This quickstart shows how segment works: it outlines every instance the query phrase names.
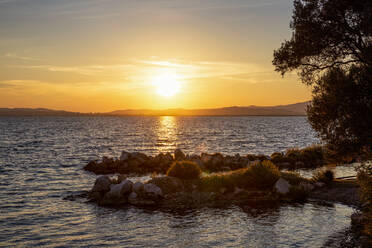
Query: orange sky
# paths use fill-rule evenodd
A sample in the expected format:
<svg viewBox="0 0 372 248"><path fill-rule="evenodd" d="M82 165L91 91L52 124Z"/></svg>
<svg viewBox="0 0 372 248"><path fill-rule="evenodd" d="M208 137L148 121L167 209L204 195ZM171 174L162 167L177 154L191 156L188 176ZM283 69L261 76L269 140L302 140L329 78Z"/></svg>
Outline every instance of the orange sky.
<svg viewBox="0 0 372 248"><path fill-rule="evenodd" d="M0 107L38 107L85 112L104 112L118 109L165 108L210 108L227 106L268 105L286 104L310 100L310 90L300 83L296 74L290 74L283 78L275 72L271 63L273 50L277 48L284 39L290 37L289 23L292 9L292 2L284 0L271 1L243 0L168 1L164 0L133 1L103 0L29 1L17 0L0 1Z"/></svg>

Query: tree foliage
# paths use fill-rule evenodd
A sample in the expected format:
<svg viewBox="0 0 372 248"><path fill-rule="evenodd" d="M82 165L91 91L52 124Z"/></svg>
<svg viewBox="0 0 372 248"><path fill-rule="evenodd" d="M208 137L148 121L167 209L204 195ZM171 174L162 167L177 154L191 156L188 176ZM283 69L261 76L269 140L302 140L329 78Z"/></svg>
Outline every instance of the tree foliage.
<svg viewBox="0 0 372 248"><path fill-rule="evenodd" d="M293 31L291 39L282 43L281 47L274 52L274 58L273 62L277 71L284 75L287 71L298 70L303 83L312 84L318 80L322 71L331 68L340 67L347 68L351 65L356 64L372 65L372 1L368 0L294 0L294 10L291 25Z"/></svg>
<svg viewBox="0 0 372 248"><path fill-rule="evenodd" d="M364 67L352 66L348 72L340 68L335 68L327 71L317 83L313 90L313 98L311 103L308 107L308 118L314 129L319 132L322 139L327 141L327 143L341 154L352 154L365 152L371 149L372 139L372 67Z"/></svg>
<svg viewBox="0 0 372 248"><path fill-rule="evenodd" d="M291 39L283 42L280 48L274 51L273 65L282 75L293 70L297 70L303 83L311 85L313 90L313 99L308 108L308 119L315 130L319 133L320 137L328 143L330 147L343 153L355 152L367 154L371 154L372 104L372 0L294 0L294 10L290 27L294 30Z"/></svg>

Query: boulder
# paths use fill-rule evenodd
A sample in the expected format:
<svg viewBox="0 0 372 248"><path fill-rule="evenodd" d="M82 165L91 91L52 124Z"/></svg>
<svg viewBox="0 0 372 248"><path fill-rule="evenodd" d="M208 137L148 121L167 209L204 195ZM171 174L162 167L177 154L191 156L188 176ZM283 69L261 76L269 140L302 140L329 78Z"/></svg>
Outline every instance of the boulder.
<svg viewBox="0 0 372 248"><path fill-rule="evenodd" d="M281 194L286 194L288 193L290 188L290 184L284 179L283 178L279 178L275 184L274 187L277 192Z"/></svg>
<svg viewBox="0 0 372 248"><path fill-rule="evenodd" d="M214 166L223 164L224 160L224 158L222 154L217 153L212 156L212 160L211 161Z"/></svg>
<svg viewBox="0 0 372 248"><path fill-rule="evenodd" d="M201 160L204 164L209 162L212 158L212 155L206 153L202 153L200 158Z"/></svg>
<svg viewBox="0 0 372 248"><path fill-rule="evenodd" d="M119 198L123 197L129 194L132 190L133 183L129 180L125 179L125 180L118 184L115 184L111 185L110 193L112 190L118 197Z"/></svg>
<svg viewBox="0 0 372 248"><path fill-rule="evenodd" d="M105 175L101 176L99 176L96 180L94 185L91 191L94 192L106 192L110 191L110 186L112 182L111 181L109 177Z"/></svg>
<svg viewBox="0 0 372 248"><path fill-rule="evenodd" d="M182 182L179 178L166 176L161 176L163 177L156 177L150 180L148 183L154 184L161 189L163 194L165 195L172 194L184 191L184 186Z"/></svg>
<svg viewBox="0 0 372 248"><path fill-rule="evenodd" d="M110 189L104 196L102 200L100 202L101 205L118 205L123 204L127 202L127 195L131 192L133 183L129 180L125 180L119 184L111 184Z"/></svg>
<svg viewBox="0 0 372 248"><path fill-rule="evenodd" d="M120 161L125 161L129 159L131 154L130 152L122 151L120 158Z"/></svg>
<svg viewBox="0 0 372 248"><path fill-rule="evenodd" d="M136 182L135 184L134 182L133 188L133 192L137 194L142 194L144 190L144 184L141 182Z"/></svg>
<svg viewBox="0 0 372 248"><path fill-rule="evenodd" d="M174 152L174 156L175 160L179 161L184 160L185 160L186 156L185 155L182 151L181 149L176 149Z"/></svg>
<svg viewBox="0 0 372 248"><path fill-rule="evenodd" d="M152 200L148 199L145 199L140 197L134 192L132 192L128 197L128 202L133 205L138 206L151 206L156 204L156 202Z"/></svg>
<svg viewBox="0 0 372 248"><path fill-rule="evenodd" d="M157 186L156 185L151 183L146 183L148 184L144 184L144 193L149 195L158 197L163 195L161 188Z"/></svg>
<svg viewBox="0 0 372 248"><path fill-rule="evenodd" d="M127 179L127 176L122 174L119 174L117 178L118 183L120 183Z"/></svg>

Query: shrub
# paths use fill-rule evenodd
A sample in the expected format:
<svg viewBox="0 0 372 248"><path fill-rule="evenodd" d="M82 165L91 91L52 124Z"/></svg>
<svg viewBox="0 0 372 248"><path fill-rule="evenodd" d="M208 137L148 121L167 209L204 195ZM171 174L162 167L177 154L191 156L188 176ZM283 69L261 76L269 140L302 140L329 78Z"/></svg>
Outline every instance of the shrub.
<svg viewBox="0 0 372 248"><path fill-rule="evenodd" d="M213 174L201 178L199 186L203 191L215 192L219 192L222 188L224 188L229 191L230 191L234 190L236 182L233 179L232 173L215 173L217 174Z"/></svg>
<svg viewBox="0 0 372 248"><path fill-rule="evenodd" d="M201 171L199 167L196 163L189 161L175 161L177 162L173 162L173 163L168 170L167 173L168 176L176 177L182 179L197 179L200 177Z"/></svg>
<svg viewBox="0 0 372 248"><path fill-rule="evenodd" d="M333 181L334 177L334 173L333 171L329 169L324 169L326 170L319 170L315 171L313 177L312 176L313 181L318 182L328 183L332 181Z"/></svg>
<svg viewBox="0 0 372 248"><path fill-rule="evenodd" d="M290 163L294 163L301 160L301 151L297 148L291 148L286 151L285 156Z"/></svg>
<svg viewBox="0 0 372 248"><path fill-rule="evenodd" d="M312 145L314 146L307 147L301 150L300 153L302 161L308 166L306 167L312 167L323 164L324 158L324 154L323 147L318 145Z"/></svg>
<svg viewBox="0 0 372 248"><path fill-rule="evenodd" d="M281 177L287 181L292 185L298 185L302 182L304 182L309 181L301 176L299 173L293 172L281 172Z"/></svg>
<svg viewBox="0 0 372 248"><path fill-rule="evenodd" d="M275 183L280 177L280 170L270 161L266 160L261 162L257 162L248 167L247 169L239 170L233 175L238 182L244 187L253 188L265 189L272 188Z"/></svg>
<svg viewBox="0 0 372 248"><path fill-rule="evenodd" d="M275 164L279 163L284 162L283 158L284 159L283 153L278 152L274 152L270 157L271 157L271 161Z"/></svg>

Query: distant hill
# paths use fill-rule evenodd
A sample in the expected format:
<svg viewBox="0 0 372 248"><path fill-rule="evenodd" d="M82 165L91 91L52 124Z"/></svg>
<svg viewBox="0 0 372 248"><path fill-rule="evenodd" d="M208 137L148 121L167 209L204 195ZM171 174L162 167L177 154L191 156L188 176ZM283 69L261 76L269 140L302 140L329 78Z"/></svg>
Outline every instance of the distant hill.
<svg viewBox="0 0 372 248"><path fill-rule="evenodd" d="M172 115L179 116L301 116L306 115L306 107L309 102L302 102L294 104L287 105L269 106L267 107L257 106L237 107L237 106L221 108L209 109L177 109L155 110L119 110L107 113L107 115L122 116L140 116L142 115L149 116L147 115L156 116Z"/></svg>
<svg viewBox="0 0 372 248"><path fill-rule="evenodd" d="M163 116L167 115L180 116L301 116L306 115L306 106L310 103L308 102L295 103L297 104L270 106L254 106L240 107L236 106L210 109L177 109L155 110L144 109L142 110L118 110L106 113L86 113L72 112L57 110L44 109L40 108L36 109L20 108L0 108L0 116Z"/></svg>
<svg viewBox="0 0 372 248"><path fill-rule="evenodd" d="M53 110L41 108L35 108L37 109L29 108L0 108L0 116L79 116L92 115L90 114L74 112L70 112L61 110Z"/></svg>

